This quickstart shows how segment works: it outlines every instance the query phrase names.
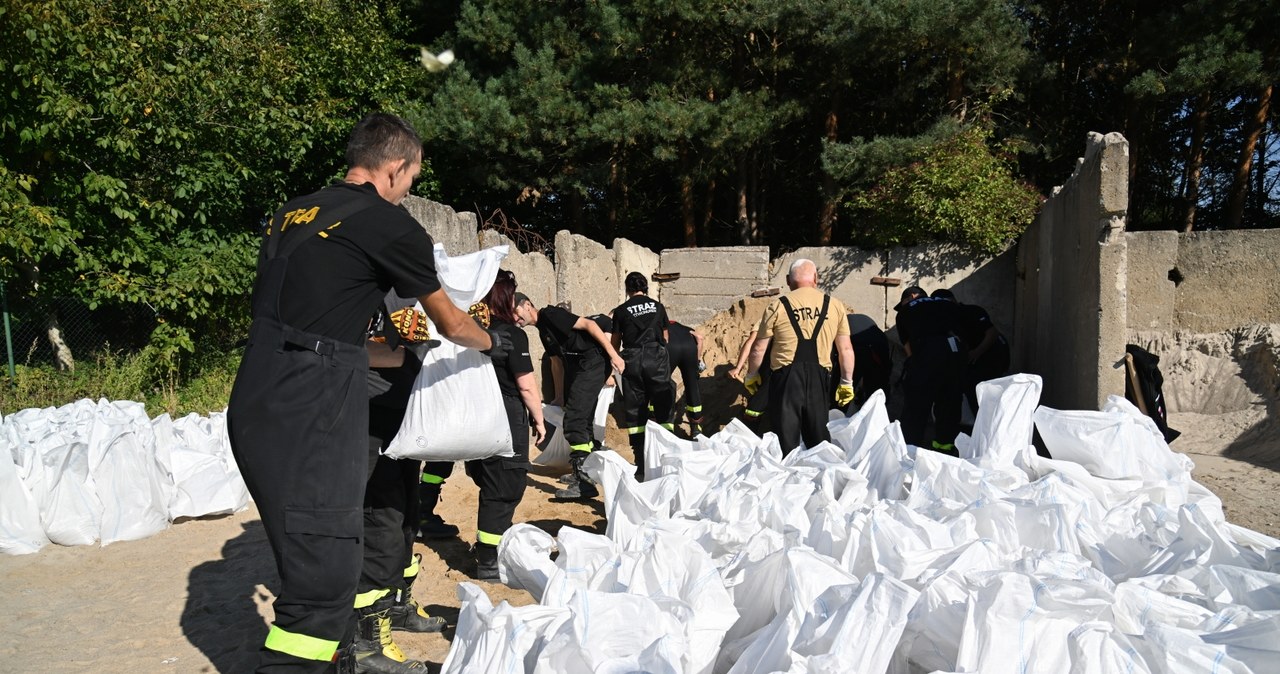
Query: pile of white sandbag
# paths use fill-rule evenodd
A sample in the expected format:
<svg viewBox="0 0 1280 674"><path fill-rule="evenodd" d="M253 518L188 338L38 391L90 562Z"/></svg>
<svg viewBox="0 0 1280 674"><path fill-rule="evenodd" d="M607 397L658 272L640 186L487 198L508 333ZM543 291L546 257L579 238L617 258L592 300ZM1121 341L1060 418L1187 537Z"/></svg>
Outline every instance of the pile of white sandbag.
<svg viewBox="0 0 1280 674"><path fill-rule="evenodd" d="M528 590L540 603L527 607L493 606L478 585L460 584L461 614L444 671L763 673L1063 672L1076 674L1280 671L1280 541L1225 522L1219 499L1189 478L1190 461L1170 451L1153 424L1123 399L1112 399L1102 412L1065 412L1037 406L1041 382L1035 376L1017 375L980 386L981 409L972 437L960 438L961 459L907 446L877 394L856 416L831 422L833 442L782 456L772 434L760 439L736 422L712 437L683 442L651 423L646 430L646 483L635 482L632 467L613 452L594 452L586 468L603 486L609 528L605 537L566 527L554 538L530 525L516 525L505 535L499 553L503 582ZM1030 448L1034 424L1056 460L1042 459Z"/></svg>
<svg viewBox="0 0 1280 674"><path fill-rule="evenodd" d="M0 553L31 554L50 542L65 545L84 545L146 538L168 527L173 519L235 512L245 508L250 499L230 450L224 412L203 416L193 414L173 421L167 413L150 420L142 403L82 400L57 408L21 410L0 420Z"/></svg>

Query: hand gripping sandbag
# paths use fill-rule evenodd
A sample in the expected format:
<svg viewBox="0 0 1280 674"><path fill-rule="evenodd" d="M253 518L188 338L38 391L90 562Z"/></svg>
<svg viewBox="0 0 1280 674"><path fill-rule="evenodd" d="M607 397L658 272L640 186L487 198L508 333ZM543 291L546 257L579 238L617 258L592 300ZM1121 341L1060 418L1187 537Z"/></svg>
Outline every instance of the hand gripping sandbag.
<svg viewBox="0 0 1280 674"><path fill-rule="evenodd" d="M513 455L513 440L492 362L488 356L446 340L426 352L407 405L405 417L397 434L385 451L388 457L441 461L456 461ZM492 247L469 255L449 257L438 243L434 249L436 269L442 286L453 303L464 311L487 294L508 251L507 246ZM442 334L435 325L430 325L431 334Z"/></svg>

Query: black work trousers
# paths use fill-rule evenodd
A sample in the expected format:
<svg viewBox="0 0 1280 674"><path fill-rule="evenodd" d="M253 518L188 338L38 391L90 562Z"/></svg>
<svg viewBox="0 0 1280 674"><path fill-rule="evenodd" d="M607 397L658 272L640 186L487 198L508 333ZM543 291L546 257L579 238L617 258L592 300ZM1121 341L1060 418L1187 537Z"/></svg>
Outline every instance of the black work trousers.
<svg viewBox="0 0 1280 674"><path fill-rule="evenodd" d="M967 353L955 338L929 337L911 341L912 354L907 362L903 380L904 403L901 424L905 442L920 447L932 447L931 441L944 445L952 445L959 430L962 397L965 385ZM931 413L935 424L932 439L926 435Z"/></svg>
<svg viewBox="0 0 1280 674"><path fill-rule="evenodd" d="M363 564L357 589L358 603L366 605L380 597L367 597L368 593L393 594L406 588L404 573L410 562L418 508L417 486L422 461L410 459L393 459L381 454L395 436L405 413L404 409L371 405L370 411L368 439L369 467L363 508L364 546Z"/></svg>
<svg viewBox="0 0 1280 674"><path fill-rule="evenodd" d="M700 374L698 370L698 364L699 360L696 351L696 342L668 343L667 348L670 367L669 372L680 371L684 388L684 408L690 419L694 420L702 418L702 398L700 390Z"/></svg>
<svg viewBox="0 0 1280 674"><path fill-rule="evenodd" d="M670 377L670 369L666 347L653 343L642 347L628 348L621 354L626 365L623 375L623 417L621 427L634 435L643 433L644 425L650 417L650 405L653 409L652 418L661 423L670 423L674 395Z"/></svg>
<svg viewBox="0 0 1280 674"><path fill-rule="evenodd" d="M281 584L274 603L275 620L260 654L257 672L323 672L329 669L336 648L347 635L362 557L362 506L366 472L367 391L366 386L367 356L364 348L310 335L266 318L255 318L229 402L228 429L233 454L260 516L276 562Z"/></svg>
<svg viewBox="0 0 1280 674"><path fill-rule="evenodd" d="M799 446L802 440L807 447L813 447L821 442L831 440L827 429L828 413L827 394L830 384L830 371L816 362L797 362L772 371L768 382L767 415L773 431L777 435L784 457Z"/></svg>
<svg viewBox="0 0 1280 674"><path fill-rule="evenodd" d="M607 380L610 372L610 362L598 351L593 349L585 352L564 354L565 404L563 426L565 437L572 451L591 451L594 442L593 429L593 416L600 392Z"/></svg>
<svg viewBox="0 0 1280 674"><path fill-rule="evenodd" d="M514 457L495 457L468 461L464 464L466 472L479 488L479 499L477 515L477 543L496 546L500 543L502 536L512 523L515 511L523 497L529 465L529 428L527 412L520 397L503 395L503 400L512 433Z"/></svg>

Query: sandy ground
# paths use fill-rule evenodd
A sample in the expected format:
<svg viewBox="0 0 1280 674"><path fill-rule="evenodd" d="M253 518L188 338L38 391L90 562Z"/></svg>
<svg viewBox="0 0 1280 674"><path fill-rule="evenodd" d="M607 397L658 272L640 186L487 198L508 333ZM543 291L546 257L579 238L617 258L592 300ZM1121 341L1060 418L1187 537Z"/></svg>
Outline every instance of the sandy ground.
<svg viewBox="0 0 1280 674"><path fill-rule="evenodd" d="M0 596L0 672L77 672L124 673L251 672L253 658L266 633L276 581L272 559L255 509L233 515L184 521L149 539L114 544L105 548L49 546L33 556L0 556L4 592ZM1175 415L1171 424L1185 432L1172 446L1197 462L1196 478L1222 497L1230 521L1280 537L1280 503L1273 497L1280 482L1276 467L1229 458L1235 437L1266 419L1237 415ZM397 634L397 640L408 653L429 662L436 673L448 652L459 607L455 588L473 572L468 546L475 526L476 494L472 483L458 469L445 487L439 513L463 531L461 538L415 545L425 564L413 594L431 613L447 618L451 628L442 634L418 635ZM605 523L599 504L551 502L557 471L536 467L516 517L554 534L567 524L602 533ZM512 590L498 583L481 583L493 599L523 606L534 601L526 592ZM608 444L626 447L611 428ZM1262 443L1280 441L1274 434Z"/></svg>

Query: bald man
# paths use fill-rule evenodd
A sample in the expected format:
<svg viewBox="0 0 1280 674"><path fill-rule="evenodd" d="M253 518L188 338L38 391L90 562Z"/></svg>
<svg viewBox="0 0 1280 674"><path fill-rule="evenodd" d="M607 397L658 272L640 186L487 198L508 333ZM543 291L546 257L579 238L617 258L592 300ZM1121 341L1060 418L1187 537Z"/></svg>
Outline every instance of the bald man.
<svg viewBox="0 0 1280 674"><path fill-rule="evenodd" d="M765 352L772 346L768 364L770 386L766 413L773 431L777 434L784 457L802 443L808 448L830 439L827 428L831 359L834 347L840 364L840 380L834 397L842 408L853 400L852 379L855 365L845 305L817 289L818 277L814 262L800 258L791 265L786 279L791 292L771 304L766 310L757 331L748 362L747 388L753 394L760 385L760 369L764 363Z"/></svg>

